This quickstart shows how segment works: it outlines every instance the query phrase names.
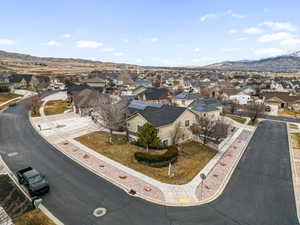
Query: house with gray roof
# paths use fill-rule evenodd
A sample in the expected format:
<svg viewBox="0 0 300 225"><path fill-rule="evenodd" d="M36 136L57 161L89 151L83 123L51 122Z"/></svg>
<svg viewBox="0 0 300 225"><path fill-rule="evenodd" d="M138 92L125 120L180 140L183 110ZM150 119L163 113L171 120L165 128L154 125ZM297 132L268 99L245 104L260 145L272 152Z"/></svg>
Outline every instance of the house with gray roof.
<svg viewBox="0 0 300 225"><path fill-rule="evenodd" d="M217 99L213 98L204 98L196 100L195 101L191 103L188 107L190 109L195 113L200 116L207 116L211 118L215 118L215 119L219 118L220 114L222 111L222 105Z"/></svg>
<svg viewBox="0 0 300 225"><path fill-rule="evenodd" d="M146 123L150 123L158 129L158 135L160 139L162 144L166 145L166 146L174 144L174 137L173 139L175 129L180 129L181 136L179 142L183 142L188 140L193 136L189 128L195 122L196 118L196 114L189 109L184 107L178 107L166 105L160 103L139 101L140 100L133 100L128 107L130 117L128 117L127 122L128 129L131 134L133 138L137 139L137 134L140 127Z"/></svg>
<svg viewBox="0 0 300 225"><path fill-rule="evenodd" d="M201 94L199 93L185 92L183 92L175 96L174 101L174 103L178 106L186 107L190 105L190 104L196 100L201 99Z"/></svg>

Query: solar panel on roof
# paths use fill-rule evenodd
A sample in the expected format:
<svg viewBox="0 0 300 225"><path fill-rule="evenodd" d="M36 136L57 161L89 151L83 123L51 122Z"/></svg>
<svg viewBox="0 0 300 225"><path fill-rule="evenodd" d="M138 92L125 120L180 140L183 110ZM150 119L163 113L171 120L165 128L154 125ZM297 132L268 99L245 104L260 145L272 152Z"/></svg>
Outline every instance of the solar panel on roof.
<svg viewBox="0 0 300 225"><path fill-rule="evenodd" d="M205 105L201 104L197 105L195 108L194 106L194 110L199 111L200 112L205 111L206 107Z"/></svg>
<svg viewBox="0 0 300 225"><path fill-rule="evenodd" d="M158 103L151 102L147 102L136 100L135 100L131 102L129 106L129 108L133 108L143 110L148 106L154 107L157 108L161 108L162 106L162 104Z"/></svg>

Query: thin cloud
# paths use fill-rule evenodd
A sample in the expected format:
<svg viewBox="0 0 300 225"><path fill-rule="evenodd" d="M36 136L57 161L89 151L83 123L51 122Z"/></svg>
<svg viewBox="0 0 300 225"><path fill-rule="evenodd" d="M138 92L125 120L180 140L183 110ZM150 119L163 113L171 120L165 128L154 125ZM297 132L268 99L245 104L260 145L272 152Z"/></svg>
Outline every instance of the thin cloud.
<svg viewBox="0 0 300 225"><path fill-rule="evenodd" d="M119 57L124 55L124 53L120 52L116 52L114 53L113 54L113 55Z"/></svg>
<svg viewBox="0 0 300 225"><path fill-rule="evenodd" d="M239 41L249 40L248 39L247 37L242 37L237 39Z"/></svg>
<svg viewBox="0 0 300 225"><path fill-rule="evenodd" d="M93 41L89 41L81 40L82 41L77 41L76 43L76 47L79 48L98 48L104 45L103 44L102 42Z"/></svg>
<svg viewBox="0 0 300 225"><path fill-rule="evenodd" d="M227 11L219 13L209 13L204 15L200 18L201 22L205 22L209 20L217 19L223 17L230 17L238 19L241 19L246 17L246 15L236 13L231 10L227 10Z"/></svg>
<svg viewBox="0 0 300 225"><path fill-rule="evenodd" d="M265 31L264 30L256 27L250 27L246 29L245 28L244 33L253 35L257 34L261 34Z"/></svg>
<svg viewBox="0 0 300 225"><path fill-rule="evenodd" d="M146 38L143 40L154 43L159 41L159 38L157 37L148 37L150 38Z"/></svg>
<svg viewBox="0 0 300 225"><path fill-rule="evenodd" d="M261 26L265 26L269 27L273 30L278 31L288 31L293 32L297 30L297 26L294 25L290 23L284 22L278 22L266 21L268 22L264 22L259 25Z"/></svg>
<svg viewBox="0 0 300 225"><path fill-rule="evenodd" d="M293 36L293 35L287 32L277 32L279 33L268 34L264 35L257 40L260 42L264 42L262 43L267 42L278 41L292 38Z"/></svg>
<svg viewBox="0 0 300 225"><path fill-rule="evenodd" d="M237 48L222 48L221 51L224 52L233 52L238 51L241 49Z"/></svg>
<svg viewBox="0 0 300 225"><path fill-rule="evenodd" d="M265 48L263 49L255 49L254 52L256 55L267 56L275 56L284 54L284 50L276 48Z"/></svg>
<svg viewBox="0 0 300 225"><path fill-rule="evenodd" d="M66 38L71 38L73 36L70 34L63 34L63 36L61 37Z"/></svg>
<svg viewBox="0 0 300 225"><path fill-rule="evenodd" d="M300 46L300 39L298 38L291 37L293 38L286 39L281 41L280 44L281 46L286 47L294 47L298 46L296 47Z"/></svg>
<svg viewBox="0 0 300 225"><path fill-rule="evenodd" d="M227 31L229 32L227 33L232 34L236 34L238 31L235 29L231 29Z"/></svg>
<svg viewBox="0 0 300 225"><path fill-rule="evenodd" d="M14 45L16 42L14 40L6 39L0 39L0 45Z"/></svg>
<svg viewBox="0 0 300 225"><path fill-rule="evenodd" d="M116 50L113 48L104 48L103 51L106 52L112 52Z"/></svg>
<svg viewBox="0 0 300 225"><path fill-rule="evenodd" d="M42 44L42 45L51 46L59 46L62 44L54 40L51 40L47 42Z"/></svg>
<svg viewBox="0 0 300 225"><path fill-rule="evenodd" d="M200 48L195 48L194 51L196 52L200 52Z"/></svg>

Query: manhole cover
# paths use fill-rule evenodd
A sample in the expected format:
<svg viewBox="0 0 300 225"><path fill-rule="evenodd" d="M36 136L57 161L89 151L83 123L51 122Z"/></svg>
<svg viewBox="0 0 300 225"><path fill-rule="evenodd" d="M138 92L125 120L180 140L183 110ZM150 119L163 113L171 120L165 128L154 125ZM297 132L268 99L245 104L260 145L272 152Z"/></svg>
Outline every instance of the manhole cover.
<svg viewBox="0 0 300 225"><path fill-rule="evenodd" d="M107 211L105 208L98 208L94 210L93 215L96 217L100 217L105 215Z"/></svg>

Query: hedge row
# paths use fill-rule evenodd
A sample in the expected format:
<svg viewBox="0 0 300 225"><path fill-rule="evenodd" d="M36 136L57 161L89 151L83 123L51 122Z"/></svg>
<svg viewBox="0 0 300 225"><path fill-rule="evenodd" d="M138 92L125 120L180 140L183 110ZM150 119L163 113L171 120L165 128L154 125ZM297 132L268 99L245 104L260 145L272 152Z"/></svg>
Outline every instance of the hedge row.
<svg viewBox="0 0 300 225"><path fill-rule="evenodd" d="M158 155L148 154L150 153L136 152L134 155L136 160L140 162L143 162L151 164L159 163L165 165L165 163L167 163L172 162L176 160L178 155L178 150L176 146L170 146L164 154Z"/></svg>

